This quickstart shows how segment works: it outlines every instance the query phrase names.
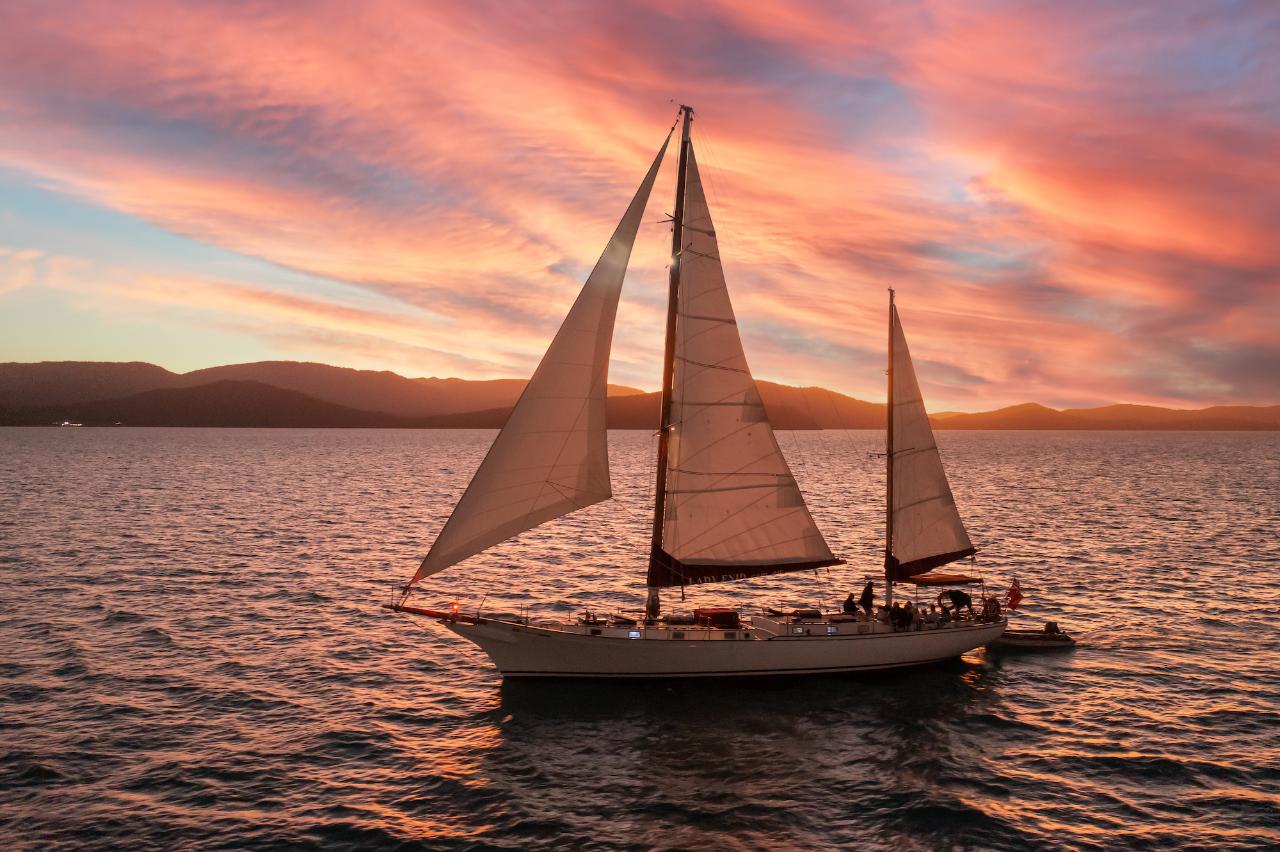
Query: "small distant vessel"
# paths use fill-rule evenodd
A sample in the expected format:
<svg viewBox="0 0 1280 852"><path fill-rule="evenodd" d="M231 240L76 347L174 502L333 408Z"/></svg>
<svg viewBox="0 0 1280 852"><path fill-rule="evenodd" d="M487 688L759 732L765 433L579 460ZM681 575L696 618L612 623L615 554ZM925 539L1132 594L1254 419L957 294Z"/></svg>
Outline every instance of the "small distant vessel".
<svg viewBox="0 0 1280 852"><path fill-rule="evenodd" d="M55 426L64 427L82 427L84 424L65 420L54 424Z"/></svg>
<svg viewBox="0 0 1280 852"><path fill-rule="evenodd" d="M1019 629L1006 629L1004 633L990 643L988 647L1006 649L1058 650L1073 648L1076 644L1076 640L1068 634L1060 629L1056 622L1047 622L1041 630Z"/></svg>
<svg viewBox="0 0 1280 852"><path fill-rule="evenodd" d="M730 608L701 608L688 615L662 614L660 590L842 565L818 529L774 435L744 354L722 267L716 235L690 139L692 109L682 105L676 124L682 124L670 264L655 497L644 613L543 623L463 613L458 604L439 609L410 606L407 600L419 581L546 522L611 497L605 416L608 364L616 309L636 233L675 124L522 395L417 571L388 610L430 618L482 648L505 677L672 678L767 676L891 669L949 659L993 641L1008 624L993 599L943 622L894 626L867 613L824 613L816 609L745 614ZM976 553L958 514L922 400L898 312L889 291L885 603L892 604L895 582L930 583L921 574Z"/></svg>

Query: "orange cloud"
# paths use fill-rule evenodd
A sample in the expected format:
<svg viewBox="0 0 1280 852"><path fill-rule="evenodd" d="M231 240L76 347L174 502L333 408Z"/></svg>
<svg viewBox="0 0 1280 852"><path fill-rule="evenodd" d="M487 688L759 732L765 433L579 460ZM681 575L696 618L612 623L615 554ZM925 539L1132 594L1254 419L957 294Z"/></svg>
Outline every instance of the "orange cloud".
<svg viewBox="0 0 1280 852"><path fill-rule="evenodd" d="M1280 365L1274 305L1280 278L1280 184L1273 165L1280 76L1266 6L1181 21L1178 10L934 3L788 4L723 0L706 6L609 4L592 10L453 3L314 4L306 9L141 2L125 21L113 5L87 1L67 10L11 6L0 12L0 163L32 180L219 247L266 260L404 305L403 315L355 310L332 294L291 294L254 279L189 288L181 305L138 270L123 270L134 298L195 315L233 316L269 339L373 358L382 339L387 358L409 372L522 375L536 360L674 116L673 98L696 105L695 137L739 313L757 375L798 383L825 383L866 397L880 396L885 287L897 286L928 396L936 407L978 407L1036 399L1047 403L1273 401L1266 365ZM670 170L656 189L619 320L614 378L651 387L656 381L667 235L658 221L673 192Z"/></svg>

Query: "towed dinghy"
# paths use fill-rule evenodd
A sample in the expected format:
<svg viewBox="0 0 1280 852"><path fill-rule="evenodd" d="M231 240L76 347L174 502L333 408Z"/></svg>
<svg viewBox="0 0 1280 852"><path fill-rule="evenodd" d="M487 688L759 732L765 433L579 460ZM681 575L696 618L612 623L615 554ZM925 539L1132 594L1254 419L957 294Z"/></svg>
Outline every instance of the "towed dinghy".
<svg viewBox="0 0 1280 852"><path fill-rule="evenodd" d="M1056 650L1075 648L1076 640L1058 627L1057 622L1047 622L1041 630L1019 629L1006 629L1003 634L988 644L988 648L1005 649Z"/></svg>

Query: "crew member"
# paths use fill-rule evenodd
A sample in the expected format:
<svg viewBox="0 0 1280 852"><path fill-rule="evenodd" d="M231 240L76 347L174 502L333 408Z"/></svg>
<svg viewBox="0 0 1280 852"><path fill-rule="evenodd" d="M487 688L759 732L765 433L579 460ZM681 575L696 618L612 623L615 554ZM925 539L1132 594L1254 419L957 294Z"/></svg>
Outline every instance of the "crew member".
<svg viewBox="0 0 1280 852"><path fill-rule="evenodd" d="M866 613L869 621L871 615L872 609L874 602L874 589L872 581L868 581L865 586L860 597L858 604Z"/></svg>
<svg viewBox="0 0 1280 852"><path fill-rule="evenodd" d="M946 602L950 601L952 610L957 617L961 608L966 608L971 618L975 616L973 608L971 595L959 589L950 589L939 594L938 603L945 611L947 609Z"/></svg>

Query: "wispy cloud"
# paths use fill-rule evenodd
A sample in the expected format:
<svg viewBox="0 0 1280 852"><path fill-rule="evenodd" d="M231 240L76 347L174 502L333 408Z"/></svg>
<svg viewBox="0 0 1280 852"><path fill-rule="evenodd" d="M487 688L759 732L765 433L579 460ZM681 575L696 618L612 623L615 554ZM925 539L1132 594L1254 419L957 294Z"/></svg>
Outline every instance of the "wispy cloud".
<svg viewBox="0 0 1280 852"><path fill-rule="evenodd" d="M727 0L710 4L444 3L307 4L138 3L8 4L0 11L0 163L43 185L209 244L320 277L403 308L357 306L359 299L282 290L277 282L210 280L198 270L158 279L145 269L100 268L65 292L69 305L106 305L96 287L150 306L156 323L231 323L287 353L316 353L424 374L518 375L530 368L603 244L673 116L672 97L698 106L695 138L753 366L760 376L878 396L885 287L896 286L927 394L936 407L974 407L1021 401L1274 402L1280 283L1280 172L1280 10L1269 4L770 3ZM659 347L665 228L650 223L642 233L617 337L616 380L653 386ZM35 285L39 264L18 245L0 263L0 295ZM651 221L670 203L670 174L655 191Z"/></svg>

